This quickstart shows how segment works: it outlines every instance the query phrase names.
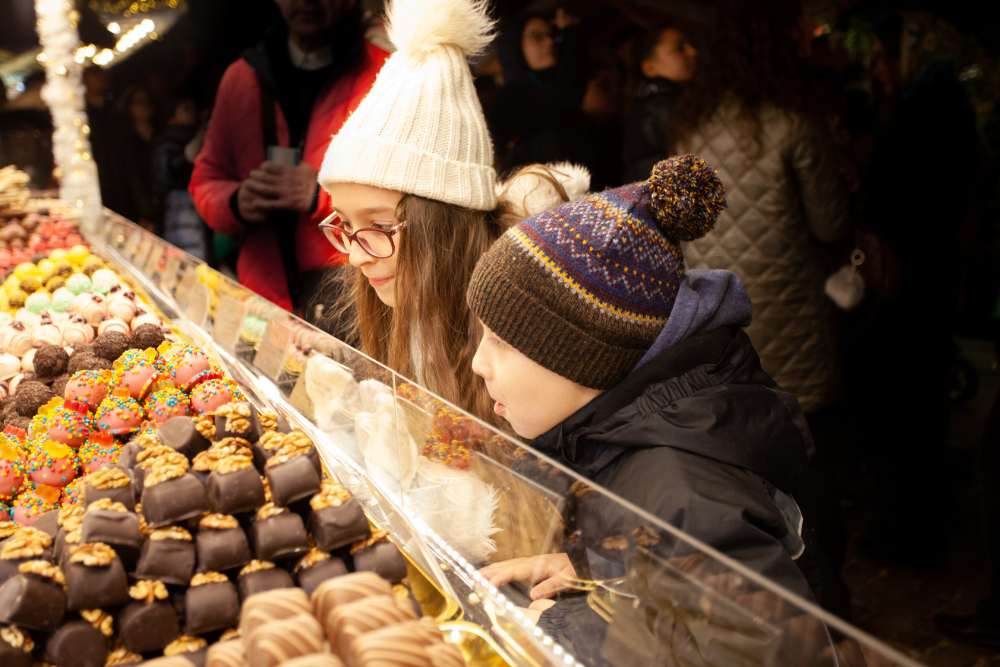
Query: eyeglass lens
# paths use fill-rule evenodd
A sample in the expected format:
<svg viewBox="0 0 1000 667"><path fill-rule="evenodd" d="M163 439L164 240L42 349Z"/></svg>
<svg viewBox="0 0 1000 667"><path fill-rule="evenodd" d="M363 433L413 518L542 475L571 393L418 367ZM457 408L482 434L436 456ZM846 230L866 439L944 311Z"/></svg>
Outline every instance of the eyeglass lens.
<svg viewBox="0 0 1000 667"><path fill-rule="evenodd" d="M376 257L383 258L391 256L394 249L389 234L374 230L360 230L354 238L368 253ZM349 253L350 249L347 236L343 230L337 227L324 227L325 235L334 247L345 253Z"/></svg>

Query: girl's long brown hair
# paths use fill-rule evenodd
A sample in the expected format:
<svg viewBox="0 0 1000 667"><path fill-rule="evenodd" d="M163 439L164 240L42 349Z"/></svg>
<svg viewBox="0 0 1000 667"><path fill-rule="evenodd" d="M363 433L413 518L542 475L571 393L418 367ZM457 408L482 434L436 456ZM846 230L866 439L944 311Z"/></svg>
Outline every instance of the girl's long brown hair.
<svg viewBox="0 0 1000 667"><path fill-rule="evenodd" d="M466 289L478 260L512 222L504 216L503 207L491 212L473 210L411 194L405 194L396 207L395 220L408 222L406 229L396 237L398 258L395 277L395 308L386 307L359 269L346 278L352 284L340 291L344 302L337 310L341 314L353 309L354 340L358 341L366 354L479 418L498 425L485 384L472 370L472 363L481 335L481 326L466 304ZM419 377L412 357L419 353Z"/></svg>

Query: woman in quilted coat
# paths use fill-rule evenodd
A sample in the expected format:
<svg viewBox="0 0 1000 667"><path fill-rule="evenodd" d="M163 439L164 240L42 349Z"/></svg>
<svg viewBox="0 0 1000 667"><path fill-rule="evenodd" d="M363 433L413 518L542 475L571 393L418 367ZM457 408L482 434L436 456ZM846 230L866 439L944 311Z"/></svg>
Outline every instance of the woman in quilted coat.
<svg viewBox="0 0 1000 667"><path fill-rule="evenodd" d="M810 493L819 495L814 505L821 515L812 518L829 553L835 556L843 551L843 526L831 488L821 474L826 451L838 447L825 436L838 421L833 409L842 399L843 376L836 307L823 291L826 278L835 271L827 249L849 234L848 196L824 122L811 96L806 61L812 36L802 20L801 4L795 0L758 3L747 0L722 0L707 48L700 51L698 67L678 105L675 122L675 153L697 153L716 169L730 201L711 234L684 246L685 260L691 269L729 269L741 278L753 302L753 322L745 329L761 359L762 367L779 385L795 393L816 438L817 456L812 473L822 478L805 485L798 497L807 513Z"/></svg>

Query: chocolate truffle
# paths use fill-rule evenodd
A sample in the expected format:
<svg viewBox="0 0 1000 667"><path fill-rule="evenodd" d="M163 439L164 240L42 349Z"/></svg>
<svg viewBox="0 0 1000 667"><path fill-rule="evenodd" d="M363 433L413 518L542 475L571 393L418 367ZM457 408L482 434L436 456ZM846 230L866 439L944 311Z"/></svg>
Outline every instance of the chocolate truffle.
<svg viewBox="0 0 1000 667"><path fill-rule="evenodd" d="M156 349L165 341L165 337L160 327L151 323L139 325L131 334L130 339L130 348L144 350L150 348Z"/></svg>
<svg viewBox="0 0 1000 667"><path fill-rule="evenodd" d="M9 579L0 586L0 621L43 632L52 632L59 624L66 608L66 598L63 588L65 581L62 571L57 567L43 561L29 561L19 565L19 574Z"/></svg>
<svg viewBox="0 0 1000 667"><path fill-rule="evenodd" d="M356 572L323 582L311 596L314 612L317 618L326 619L334 608L354 602L369 597L393 595L393 589L391 584L373 572Z"/></svg>
<svg viewBox="0 0 1000 667"><path fill-rule="evenodd" d="M54 397L53 393L48 387L41 383L36 381L28 381L26 380L21 382L15 395L16 401L15 405L18 414L29 419L37 414L39 408L41 407Z"/></svg>
<svg viewBox="0 0 1000 667"><path fill-rule="evenodd" d="M356 571L371 571L393 583L397 583L403 580L407 575L407 569L405 559L395 544L388 540L388 533L383 530L378 530L369 538L352 546L351 553Z"/></svg>
<svg viewBox="0 0 1000 667"><path fill-rule="evenodd" d="M233 402L221 407L215 412L214 419L217 440L221 440L227 437L239 437L251 442L256 442L261 436L263 432L257 409L251 402Z"/></svg>
<svg viewBox="0 0 1000 667"><path fill-rule="evenodd" d="M247 647L246 653L250 667L276 667L284 660L313 653L320 653L323 649L323 629L317 619L308 613L297 616L272 622L256 629L244 640Z"/></svg>
<svg viewBox="0 0 1000 667"><path fill-rule="evenodd" d="M54 394L58 396L64 396L66 388L71 376L68 372L55 377L51 382L50 387Z"/></svg>
<svg viewBox="0 0 1000 667"><path fill-rule="evenodd" d="M145 475L141 499L142 511L150 527L155 529L200 515L208 509L208 505L203 485L194 477L184 472L179 466L167 465L155 466Z"/></svg>
<svg viewBox="0 0 1000 667"><path fill-rule="evenodd" d="M241 600L245 600L253 595L275 589L288 588L293 588L295 585L290 574L284 569L276 568L274 563L265 561L254 560L241 570L238 577L238 586Z"/></svg>
<svg viewBox="0 0 1000 667"><path fill-rule="evenodd" d="M123 355L130 345L129 336L119 331L106 331L96 337L93 343L94 355L107 360L113 362Z"/></svg>
<svg viewBox="0 0 1000 667"><path fill-rule="evenodd" d="M0 628L0 665L7 667L32 667L33 662L31 653L34 648L34 641L28 632L15 626Z"/></svg>
<svg viewBox="0 0 1000 667"><path fill-rule="evenodd" d="M245 532L233 516L215 513L206 516L199 521L199 531L196 536L198 572L223 571L243 567L253 559Z"/></svg>
<svg viewBox="0 0 1000 667"><path fill-rule="evenodd" d="M346 575L348 571L346 566L340 558L333 557L327 552L315 548L310 550L296 566L295 575L297 583L309 596L326 580Z"/></svg>
<svg viewBox="0 0 1000 667"><path fill-rule="evenodd" d="M107 656L107 638L89 622L85 620L77 619L68 621L59 627L49 638L45 645L45 653L57 667L104 667Z"/></svg>
<svg viewBox="0 0 1000 667"><path fill-rule="evenodd" d="M236 587L222 574L215 572L195 574L192 579L190 588L186 591L185 600L186 626L188 634L199 635L216 630L220 630L236 626L240 612L240 601Z"/></svg>
<svg viewBox="0 0 1000 667"><path fill-rule="evenodd" d="M352 643L357 637L393 624L416 619L416 615L407 601L389 595L366 598L351 603L335 606L324 621L327 634L331 639L331 647L344 658L353 651Z"/></svg>
<svg viewBox="0 0 1000 667"><path fill-rule="evenodd" d="M198 424L194 419L186 416L177 416L164 421L157 429L157 434L162 444L184 454L189 460L193 460L198 454L208 449L212 442L199 431Z"/></svg>
<svg viewBox="0 0 1000 667"><path fill-rule="evenodd" d="M285 508L278 507L271 503L267 503L258 511L256 520L251 528L254 551L258 560L277 561L299 558L309 550L309 540L301 517Z"/></svg>
<svg viewBox="0 0 1000 667"><path fill-rule="evenodd" d="M130 588L129 593L133 601L123 607L117 617L117 630L123 644L128 650L138 653L144 653L163 649L180 635L179 622L176 611L168 599L168 592L163 582L152 580L142 580Z"/></svg>
<svg viewBox="0 0 1000 667"><path fill-rule="evenodd" d="M168 584L187 585L194 573L196 562L196 550L190 533L183 528L176 526L169 526L152 532L142 546L135 574L138 579L160 580Z"/></svg>
<svg viewBox="0 0 1000 667"><path fill-rule="evenodd" d="M264 505L265 501L264 487L259 475L252 463L252 455L236 454L227 457L218 462L214 470L208 477L205 484L205 491L211 511L223 514L234 514L254 511Z"/></svg>
<svg viewBox="0 0 1000 667"><path fill-rule="evenodd" d="M104 499L123 504L127 511L135 511L134 495L131 476L119 468L111 467L101 469L85 478L83 493L83 504L87 506L94 502Z"/></svg>
<svg viewBox="0 0 1000 667"><path fill-rule="evenodd" d="M371 534L370 526L359 502L350 496L349 492L337 483L328 480L323 483L323 490L309 501L313 511L309 518L309 528L317 547L324 551L332 551L344 546L369 538Z"/></svg>
<svg viewBox="0 0 1000 667"><path fill-rule="evenodd" d="M61 346L55 345L43 345L35 352L34 362L35 372L39 378L52 379L59 375L66 374L69 361L69 356Z"/></svg>
<svg viewBox="0 0 1000 667"><path fill-rule="evenodd" d="M80 610L106 607L127 602L129 598L126 574L121 561L113 549L106 544L94 542L70 547L66 575L66 592L67 608L71 610Z"/></svg>
<svg viewBox="0 0 1000 667"><path fill-rule="evenodd" d="M83 352L76 352L70 359L67 366L67 372L71 375L79 371L92 370L113 370L113 365L108 361L100 358L92 354L88 354Z"/></svg>
<svg viewBox="0 0 1000 667"><path fill-rule="evenodd" d="M242 636L246 637L258 627L275 620L283 619L299 615L312 613L312 607L308 597L302 589L296 588L285 588L267 591L247 598L243 603L239 625Z"/></svg>
<svg viewBox="0 0 1000 667"><path fill-rule="evenodd" d="M274 502L282 506L287 506L298 500L312 496L321 490L320 476L303 450L283 445L277 454L268 460L264 470Z"/></svg>

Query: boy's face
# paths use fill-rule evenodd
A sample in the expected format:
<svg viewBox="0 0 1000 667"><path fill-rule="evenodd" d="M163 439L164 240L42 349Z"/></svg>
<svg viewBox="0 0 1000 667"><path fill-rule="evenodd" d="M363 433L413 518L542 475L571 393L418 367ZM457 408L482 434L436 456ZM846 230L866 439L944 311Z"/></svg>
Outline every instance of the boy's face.
<svg viewBox="0 0 1000 667"><path fill-rule="evenodd" d="M484 325L484 334L473 361L473 371L484 378L490 395L496 402L493 410L510 423L516 433L526 439L533 439L553 428L602 393L575 383L541 366L499 338Z"/></svg>

